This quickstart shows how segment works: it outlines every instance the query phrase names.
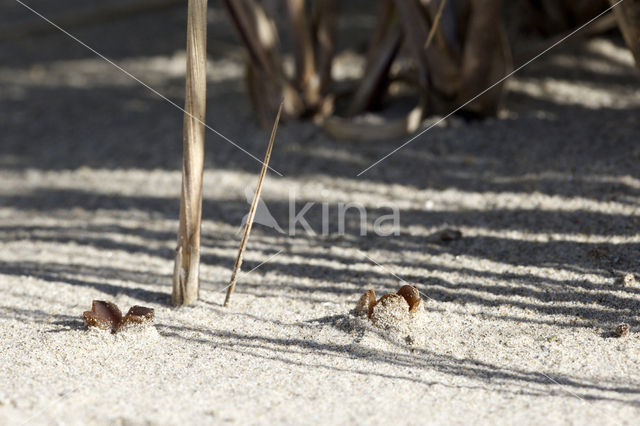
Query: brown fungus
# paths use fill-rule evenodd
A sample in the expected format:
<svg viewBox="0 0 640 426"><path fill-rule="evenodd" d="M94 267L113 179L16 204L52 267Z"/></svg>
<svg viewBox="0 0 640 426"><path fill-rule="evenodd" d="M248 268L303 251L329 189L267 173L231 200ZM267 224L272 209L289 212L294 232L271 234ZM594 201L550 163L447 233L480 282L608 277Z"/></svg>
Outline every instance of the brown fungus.
<svg viewBox="0 0 640 426"><path fill-rule="evenodd" d="M378 327L385 328L393 327L399 324L407 322L410 319L409 314L408 304L402 296L390 293L381 297L375 305L371 317L372 322Z"/></svg>
<svg viewBox="0 0 640 426"><path fill-rule="evenodd" d="M374 305L376 304L376 298L374 290L367 290L361 297L357 303L355 310L356 315L361 316L366 316L370 319L373 312Z"/></svg>
<svg viewBox="0 0 640 426"><path fill-rule="evenodd" d="M154 309L136 305L131 307L128 312L124 317L122 321L121 326L122 327L135 324L144 324L153 322L154 318Z"/></svg>
<svg viewBox="0 0 640 426"><path fill-rule="evenodd" d="M357 303L354 311L355 315L362 317L367 316L377 327L386 328L417 319L416 316L422 310L423 302L416 287L409 285L405 285L399 289L398 293L389 293L384 295L376 301L374 290L368 290L361 296Z"/></svg>
<svg viewBox="0 0 640 426"><path fill-rule="evenodd" d="M92 301L92 307L91 311L85 311L83 314L86 324L90 327L96 327L102 329L110 329L114 334L119 327L122 320L122 314L119 308L114 303L97 300Z"/></svg>
<svg viewBox="0 0 640 426"><path fill-rule="evenodd" d="M409 312L414 312L419 309L422 305L422 300L420 296L419 290L415 287L410 285L405 285L396 293L403 297L406 301L409 306Z"/></svg>
<svg viewBox="0 0 640 426"><path fill-rule="evenodd" d="M153 322L154 318L154 309L136 305L130 308L125 317L115 303L103 301L95 300L92 303L92 307L91 311L86 311L82 314L88 327L96 327L102 329L110 329L112 333L115 333L125 326L136 324L144 324Z"/></svg>

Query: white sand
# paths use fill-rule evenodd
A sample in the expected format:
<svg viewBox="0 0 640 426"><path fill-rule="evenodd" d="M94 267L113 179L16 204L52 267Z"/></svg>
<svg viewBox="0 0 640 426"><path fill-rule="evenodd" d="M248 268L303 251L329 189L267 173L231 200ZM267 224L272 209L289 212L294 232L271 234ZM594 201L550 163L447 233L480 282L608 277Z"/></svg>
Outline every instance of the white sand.
<svg viewBox="0 0 640 426"><path fill-rule="evenodd" d="M284 124L271 163L286 176L268 178L262 195L274 216L286 227L289 193L297 192L299 207L308 201L329 202L334 216L337 202L359 201L368 208L370 229L385 203L394 202L402 211L399 237L358 236L357 216L350 214L346 237L299 234L291 238L256 225L246 256L244 272L271 260L240 280L230 308L221 307L240 236L236 232L247 209L243 188L254 183L260 165L213 135L208 135L208 167L205 177L201 302L179 310L168 306L180 184L179 165L181 115L136 87L121 90L117 71L99 68L106 91L69 87L55 72L82 72L94 58L76 62L64 39L49 37L46 45L71 57L51 67L52 78L23 82L9 78L30 65L8 61L0 73L0 118L3 124L0 148L0 424L365 424L637 424L640 414L640 287L619 284L625 272L640 273L638 235L640 92L630 54L613 42L602 39L567 47L513 80L503 118L468 124L453 119L361 177L355 175L401 142L356 145L330 141L308 124ZM373 287L378 295L399 289L401 282L395 275L417 286L426 296L423 327L409 345L403 336L386 333L348 314L363 291ZM240 76L211 81L208 121L255 153L264 152L266 134L256 128L243 96ZM124 312L135 303L155 308L155 327L118 334L87 330L80 317L94 298L115 301ZM153 67L160 90L180 97L182 80ZM438 244L433 236L447 227L462 230L463 239ZM620 321L631 324L630 336L618 340L607 335ZM122 51L142 74L155 62ZM321 230L321 211L318 205L306 217L317 232ZM89 29L78 32L87 39L107 37ZM113 52L135 48L114 40ZM25 124L39 110L41 119ZM148 140L149 150L133 143ZM142 17L139 28L152 28Z"/></svg>

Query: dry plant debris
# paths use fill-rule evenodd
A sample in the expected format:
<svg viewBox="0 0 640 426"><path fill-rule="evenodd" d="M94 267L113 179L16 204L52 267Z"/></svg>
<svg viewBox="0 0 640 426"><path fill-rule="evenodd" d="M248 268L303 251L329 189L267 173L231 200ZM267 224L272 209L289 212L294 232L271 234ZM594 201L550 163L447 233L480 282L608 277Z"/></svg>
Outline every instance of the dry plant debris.
<svg viewBox="0 0 640 426"><path fill-rule="evenodd" d="M636 287L637 285L637 281L633 273L627 273L622 276L622 286L627 287Z"/></svg>
<svg viewBox="0 0 640 426"><path fill-rule="evenodd" d="M444 229L439 235L439 237L440 241L444 242L448 242L458 240L462 238L462 232L458 230L454 229Z"/></svg>
<svg viewBox="0 0 640 426"><path fill-rule="evenodd" d="M369 318L373 324L381 328L387 328L394 327L400 324L411 322L423 309L423 302L420 296L418 289L409 285L405 285L396 293L384 294L377 302L374 290L369 290L364 293L358 301L354 312L357 316Z"/></svg>
<svg viewBox="0 0 640 426"><path fill-rule="evenodd" d="M621 323L615 327L614 331L614 335L617 337L625 337L629 335L630 328L628 324L626 323Z"/></svg>
<svg viewBox="0 0 640 426"><path fill-rule="evenodd" d="M88 327L96 327L102 329L110 330L113 334L129 326L136 325L151 324L154 319L154 309L136 305L130 308L126 315L123 316L122 313L116 304L104 301L94 300L92 303L92 307L91 311L84 311L83 316Z"/></svg>
<svg viewBox="0 0 640 426"><path fill-rule="evenodd" d="M609 248L605 246L600 246L602 247L597 247L588 251L587 254L589 257L595 260L600 260L608 257L612 254Z"/></svg>
<svg viewBox="0 0 640 426"><path fill-rule="evenodd" d="M284 101L281 101L274 123L266 153L254 196L249 212L238 252L224 302L226 308L229 304L231 295L233 294L237 281L237 275L241 268L243 259L243 255L247 245L255 216L258 203L265 178L271 154L281 115L284 105Z"/></svg>
<svg viewBox="0 0 640 426"><path fill-rule="evenodd" d="M223 4L247 52L247 91L260 122L266 127L281 98L285 99L284 118L311 118L333 137L351 140L384 140L415 132L426 115L443 115L460 106L468 115L481 117L496 116L504 93L503 77L512 69L510 48L501 14L502 0L479 0L474 2L383 0L377 3L378 10L375 26L369 39L363 76L346 91L334 83L331 71L336 52L340 2L333 0L310 2L291 0L284 2L285 19L281 22L289 27L295 62L294 74L285 72L284 59L287 54L279 40L276 15L280 12L257 0L224 0ZM372 114L393 97L392 83L413 87L416 106L403 117L390 119L380 115L374 123L362 123L360 119ZM414 65L403 76L396 72L393 65L402 63L407 55ZM495 87L485 91L492 83Z"/></svg>

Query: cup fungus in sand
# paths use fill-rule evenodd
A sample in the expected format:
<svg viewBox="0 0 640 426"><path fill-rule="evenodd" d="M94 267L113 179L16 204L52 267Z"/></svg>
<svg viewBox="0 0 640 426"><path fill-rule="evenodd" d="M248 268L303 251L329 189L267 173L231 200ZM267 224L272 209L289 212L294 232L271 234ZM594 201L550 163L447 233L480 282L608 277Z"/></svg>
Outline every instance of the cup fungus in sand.
<svg viewBox="0 0 640 426"><path fill-rule="evenodd" d="M392 293L386 294L376 301L374 290L369 290L362 295L356 305L355 314L362 317L367 316L377 327L386 328L409 322L423 309L423 302L416 287L405 285L396 293Z"/></svg>
<svg viewBox="0 0 640 426"><path fill-rule="evenodd" d="M124 328L135 325L141 325L153 323L154 318L154 309L136 305L130 308L126 315L123 316L119 308L113 303L104 301L94 300L92 303L92 307L91 311L84 311L83 316L88 327L94 327L109 330L114 334Z"/></svg>
<svg viewBox="0 0 640 426"><path fill-rule="evenodd" d="M356 305L356 315L361 316L366 316L370 318L373 312L374 305L376 304L376 298L374 290L368 290L363 294L359 300Z"/></svg>
<svg viewBox="0 0 640 426"><path fill-rule="evenodd" d="M422 304L423 302L420 296L420 294L417 288L409 285L405 285L396 293L402 296L406 301L409 306L409 313L417 312L417 311L422 308Z"/></svg>

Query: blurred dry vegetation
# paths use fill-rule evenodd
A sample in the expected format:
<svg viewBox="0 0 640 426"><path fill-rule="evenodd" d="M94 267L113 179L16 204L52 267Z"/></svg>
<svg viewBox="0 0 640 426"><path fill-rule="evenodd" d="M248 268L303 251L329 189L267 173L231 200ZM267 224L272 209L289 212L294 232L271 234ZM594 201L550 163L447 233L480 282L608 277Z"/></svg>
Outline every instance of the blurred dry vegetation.
<svg viewBox="0 0 640 426"><path fill-rule="evenodd" d="M371 1L371 8L377 8L376 20L365 47L355 46L365 58L364 72L346 84L332 80L332 65L341 34L338 28L342 10L348 4L335 0L223 0L227 11L247 52L247 86L253 107L263 127L269 126L280 102L284 98L286 118L311 118L334 137L355 140L385 139L412 133L418 129L425 117L432 115L444 115L459 108L462 115L476 119L498 114L504 91L503 76L597 16L601 15L573 37L589 37L622 29L627 43L639 61L640 0L626 0L611 11L603 14L611 4L606 0L524 0L513 2L498 0L387 0ZM401 113L389 114L395 104L406 105Z"/></svg>
<svg viewBox="0 0 640 426"><path fill-rule="evenodd" d="M426 117L456 112L466 117L479 118L494 116L499 112L505 89L503 78L511 72L568 35L573 39L621 32L636 61L640 64L640 0L396 0L220 0L246 52L246 74L247 90L258 119L264 128L270 127L281 100L284 99L284 119L311 119L335 138L354 140L390 139L415 132ZM77 8L70 13L52 17L54 21L66 29L132 15L185 6L186 0L136 0L128 2L107 2L99 7ZM0 41L55 30L48 23L38 20L34 23L12 25L0 30ZM346 52L355 53L363 62L361 67L352 67L347 78L336 78L337 61ZM357 21L365 16L374 22L363 25ZM574 34L584 23L590 23Z"/></svg>

